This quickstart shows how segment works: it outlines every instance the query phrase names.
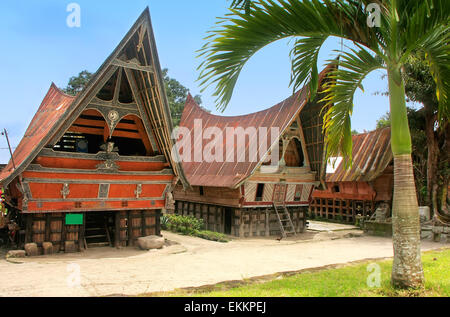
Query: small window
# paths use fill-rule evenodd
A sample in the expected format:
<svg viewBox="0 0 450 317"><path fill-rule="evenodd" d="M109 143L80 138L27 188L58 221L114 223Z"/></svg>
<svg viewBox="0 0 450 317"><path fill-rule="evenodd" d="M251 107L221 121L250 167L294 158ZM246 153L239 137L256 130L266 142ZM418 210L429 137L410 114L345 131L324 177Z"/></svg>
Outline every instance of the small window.
<svg viewBox="0 0 450 317"><path fill-rule="evenodd" d="M259 184L258 183L257 188L256 194L255 201L262 201L263 197L264 188L264 184Z"/></svg>
<svg viewBox="0 0 450 317"><path fill-rule="evenodd" d="M332 189L332 192L335 193L339 193L340 191L339 185L334 185Z"/></svg>
<svg viewBox="0 0 450 317"><path fill-rule="evenodd" d="M204 196L204 187L202 186L200 186L199 189L200 196Z"/></svg>

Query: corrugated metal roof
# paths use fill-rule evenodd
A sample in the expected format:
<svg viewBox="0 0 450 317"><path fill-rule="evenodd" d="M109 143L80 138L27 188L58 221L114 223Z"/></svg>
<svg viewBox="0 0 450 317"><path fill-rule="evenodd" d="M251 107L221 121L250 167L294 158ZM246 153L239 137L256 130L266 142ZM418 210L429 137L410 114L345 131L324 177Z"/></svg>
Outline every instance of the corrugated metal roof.
<svg viewBox="0 0 450 317"><path fill-rule="evenodd" d="M41 142L42 138L52 131L60 118L70 106L75 98L64 93L53 83L52 83L44 99L32 120L21 141L13 153L14 162L16 167L20 166L24 161L37 146ZM11 159L4 169L0 173L0 181L10 176L14 171Z"/></svg>
<svg viewBox="0 0 450 317"><path fill-rule="evenodd" d="M353 141L353 166L348 170L344 170L344 162L341 162L334 172L326 175L326 182L363 181L372 181L384 171L393 158L391 147L390 138L391 132L390 127L386 127L362 134L354 135L352 139Z"/></svg>
<svg viewBox="0 0 450 317"><path fill-rule="evenodd" d="M203 138L194 140L194 135L193 130L194 124L194 120L201 119L203 131L208 128L212 127L216 127L223 131L224 136L227 127L241 127L245 129L249 127L254 127L257 131L261 127L267 128L267 132L273 127L279 128L280 135L286 130L309 100L309 87L305 86L295 94L274 106L265 110L241 116L220 116L211 114L201 108L189 94L180 123L180 127L187 127L191 132L191 162L182 162L182 166L190 185L197 186L225 187L234 188L251 175L260 164L262 162L249 162L248 154L245 162L207 162L203 160L200 162L193 162L195 145L196 144L202 143L202 148L212 140ZM319 75L319 88L326 75L335 66L331 65L325 68ZM270 131L267 136L267 144L269 150L278 140L278 139L271 143ZM226 147L226 137L224 137L222 148L224 154L229 153ZM249 147L250 140L246 137L245 144L246 152ZM237 151L237 145L234 143L234 150L235 156Z"/></svg>
<svg viewBox="0 0 450 317"><path fill-rule="evenodd" d="M219 116L210 114L199 107L191 96L188 97L181 121L179 126L189 128L191 132L191 157L194 158L194 149L199 147L199 142L202 142L202 148L211 141L203 138L195 140L193 130L194 124L194 120L201 119L203 130L210 127L216 127L223 131L224 135L227 127L241 127L245 129L248 127L254 127L257 131L261 127L265 127L270 131L270 127L278 127L280 132L284 131L293 120L307 100L308 90L304 88L299 92L280 103L266 110L242 116ZM250 175L260 162L249 162L248 157L245 162L225 162L207 162L203 160L200 162L183 162L182 165L189 183L195 186L234 187ZM226 139L224 136L223 145L223 154L230 153L230 149L226 149ZM269 133L267 143L269 149L272 144ZM250 141L246 136L245 146L248 150ZM234 152L236 155L238 145L234 144Z"/></svg>

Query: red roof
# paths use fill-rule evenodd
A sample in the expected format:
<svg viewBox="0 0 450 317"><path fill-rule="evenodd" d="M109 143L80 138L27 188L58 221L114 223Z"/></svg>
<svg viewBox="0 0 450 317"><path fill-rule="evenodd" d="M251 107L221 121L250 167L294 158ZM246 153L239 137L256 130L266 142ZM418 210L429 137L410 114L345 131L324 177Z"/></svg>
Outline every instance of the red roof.
<svg viewBox="0 0 450 317"><path fill-rule="evenodd" d="M267 136L267 144L269 149L272 144L270 134L270 127L278 127L281 134L291 123L308 100L308 89L305 87L294 95L274 106L268 109L258 112L246 115L238 116L219 116L211 114L199 107L192 97L188 96L179 127L187 127L191 132L191 142L192 146L191 155L193 161L194 156L195 142L202 142L202 148L211 141L203 138L194 141L194 133L192 132L195 119L202 119L203 130L209 127L217 127L222 130L225 137L226 127L243 127L241 128L254 127L257 131L261 127L266 127L269 132ZM182 165L189 183L194 186L235 187L244 180L251 175L254 170L259 164L259 162L250 162L248 158L243 162L208 162L202 160L202 162L183 162ZM223 145L223 154L229 153L226 148L226 139L224 136ZM246 136L245 145L246 149L249 149L249 138ZM236 144L235 149L234 153L236 153Z"/></svg>
<svg viewBox="0 0 450 317"><path fill-rule="evenodd" d="M36 148L40 142L56 125L61 117L71 105L75 97L65 94L53 83L52 83L45 97L26 131L24 136L19 144L13 153L14 163L16 168L22 164L27 157L31 155L32 151ZM14 172L14 168L11 159L4 169L0 173L0 181L10 176Z"/></svg>
<svg viewBox="0 0 450 317"><path fill-rule="evenodd" d="M353 164L349 170L345 170L342 161L336 169L334 173L330 173L326 175L326 182L363 181L371 181L378 177L386 168L393 158L390 141L391 131L390 127L386 127L369 132L352 136L353 144L352 154Z"/></svg>

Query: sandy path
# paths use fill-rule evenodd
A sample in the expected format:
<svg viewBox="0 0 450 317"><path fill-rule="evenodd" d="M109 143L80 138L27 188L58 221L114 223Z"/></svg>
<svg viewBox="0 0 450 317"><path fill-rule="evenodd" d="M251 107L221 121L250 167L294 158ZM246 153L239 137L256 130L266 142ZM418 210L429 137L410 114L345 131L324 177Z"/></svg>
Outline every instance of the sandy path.
<svg viewBox="0 0 450 317"><path fill-rule="evenodd" d="M96 249L77 254L64 254L47 257L28 258L19 264L0 260L0 271L3 277L0 287L0 295L5 296L100 296L114 294L134 295L149 292L168 291L182 287L192 287L232 280L236 280L280 272L296 270L365 259L389 257L393 255L391 239L375 237L344 238L335 240L321 239L302 241L277 241L273 239L253 239L237 240L224 244L163 232L167 239L181 243L153 252L146 252L128 248L117 250L109 248ZM426 250L444 247L449 245L423 241L421 249ZM80 269L81 286L71 286L71 282L77 282L72 278L78 264ZM71 262L77 265L70 266Z"/></svg>

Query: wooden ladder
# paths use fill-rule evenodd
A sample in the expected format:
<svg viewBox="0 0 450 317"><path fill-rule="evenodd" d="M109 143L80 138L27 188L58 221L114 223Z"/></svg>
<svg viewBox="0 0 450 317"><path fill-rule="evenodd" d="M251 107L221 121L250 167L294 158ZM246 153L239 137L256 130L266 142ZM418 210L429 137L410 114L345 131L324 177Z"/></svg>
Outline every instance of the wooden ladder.
<svg viewBox="0 0 450 317"><path fill-rule="evenodd" d="M107 226L106 221L104 225L105 226L93 227L88 227L84 230L86 231L84 239L84 245L85 249L88 249L88 247L93 247L112 246L112 243L110 235ZM89 242L93 240L95 241L91 242Z"/></svg>
<svg viewBox="0 0 450 317"><path fill-rule="evenodd" d="M284 204L279 204L273 203L274 210L275 210L280 227L280 230L283 238L286 238L288 234L296 235L296 232L289 213L288 210Z"/></svg>

